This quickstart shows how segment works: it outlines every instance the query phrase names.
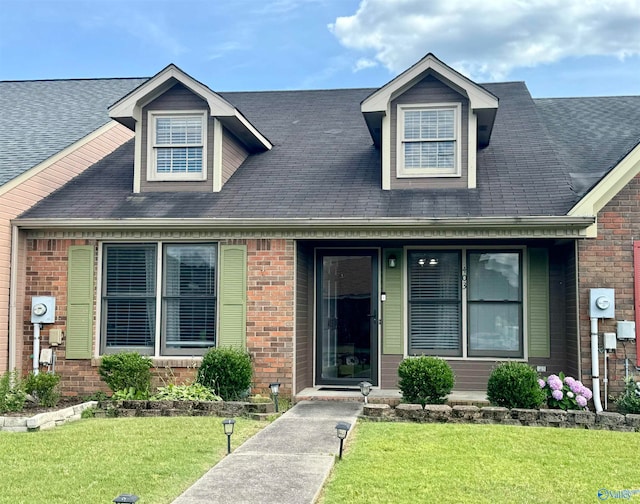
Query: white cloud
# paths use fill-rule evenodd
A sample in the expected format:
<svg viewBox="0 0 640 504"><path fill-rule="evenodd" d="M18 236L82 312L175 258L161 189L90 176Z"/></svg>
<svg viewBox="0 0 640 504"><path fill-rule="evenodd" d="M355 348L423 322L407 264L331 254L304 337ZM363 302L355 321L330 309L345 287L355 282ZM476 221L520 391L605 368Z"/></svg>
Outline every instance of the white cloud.
<svg viewBox="0 0 640 504"><path fill-rule="evenodd" d="M353 71L356 72L369 68L375 67L379 65L376 61L366 58L361 58L356 61L356 62L354 66Z"/></svg>
<svg viewBox="0 0 640 504"><path fill-rule="evenodd" d="M535 66L559 61L564 58L596 55L622 58L640 54L640 0L518 0L506 2L501 0L362 0L356 13L350 16L339 17L328 27L344 47L370 55L395 75L431 52L451 66L477 79L501 80L507 77L513 68ZM372 60L368 56L361 61Z"/></svg>

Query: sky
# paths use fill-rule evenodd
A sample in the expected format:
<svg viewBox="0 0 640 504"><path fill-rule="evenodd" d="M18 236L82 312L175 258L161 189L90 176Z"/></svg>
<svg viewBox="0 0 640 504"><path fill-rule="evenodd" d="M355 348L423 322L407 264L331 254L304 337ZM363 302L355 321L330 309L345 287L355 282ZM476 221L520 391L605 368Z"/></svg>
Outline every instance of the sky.
<svg viewBox="0 0 640 504"><path fill-rule="evenodd" d="M33 0L0 0L0 80L16 80L153 76L171 62L215 91L237 91L381 87L430 52L443 62L477 82L525 81L533 97L640 95L640 0Z"/></svg>

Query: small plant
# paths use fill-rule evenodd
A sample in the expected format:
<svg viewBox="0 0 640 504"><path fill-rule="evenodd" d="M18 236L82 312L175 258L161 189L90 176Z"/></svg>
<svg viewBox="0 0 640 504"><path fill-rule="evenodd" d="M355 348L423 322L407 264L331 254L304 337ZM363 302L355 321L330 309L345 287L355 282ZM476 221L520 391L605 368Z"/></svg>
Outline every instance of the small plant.
<svg viewBox="0 0 640 504"><path fill-rule="evenodd" d="M230 401L244 399L248 394L250 388L253 371L250 355L245 351L233 348L212 348L204 355L197 375L196 382L212 389L225 401Z"/></svg>
<svg viewBox="0 0 640 504"><path fill-rule="evenodd" d="M189 401L219 401L222 399L214 393L210 388L198 383L180 385L170 384L166 386L159 387L155 395L150 400L166 400Z"/></svg>
<svg viewBox="0 0 640 504"><path fill-rule="evenodd" d="M571 377L566 377L562 372L557 375L553 374L548 376L546 380L538 379L539 386L545 394L548 407L565 410L575 410L586 409L588 400L592 399L592 393L590 389L585 386L579 381Z"/></svg>
<svg viewBox="0 0 640 504"><path fill-rule="evenodd" d="M37 400L37 404L47 407L52 407L56 406L60 398L59 383L61 378L60 375L53 373L38 373L36 376L32 371L27 377L25 381L25 391Z"/></svg>
<svg viewBox="0 0 640 504"><path fill-rule="evenodd" d="M109 399L109 397L105 392L101 391L97 391L93 393L82 398L84 402L91 401L104 401L108 399Z"/></svg>
<svg viewBox="0 0 640 504"><path fill-rule="evenodd" d="M455 376L449 364L442 359L430 356L408 357L402 361L398 369L399 380L399 387L405 401L412 403L420 403L424 408L424 404L443 404L446 400L446 396L452 391L455 381Z"/></svg>
<svg viewBox="0 0 640 504"><path fill-rule="evenodd" d="M544 403L545 395L538 384L536 371L527 364L520 362L506 362L501 364L493 370L489 378L487 386L487 397L492 405L510 408L521 408L534 409L539 407Z"/></svg>
<svg viewBox="0 0 640 504"><path fill-rule="evenodd" d="M152 360L137 353L122 352L104 356L99 367L99 374L113 392L115 399L148 399L151 385L151 374ZM125 397L116 397L117 394L127 396Z"/></svg>
<svg viewBox="0 0 640 504"><path fill-rule="evenodd" d="M98 408L92 407L84 409L81 413L81 417L82 419L95 418L97 409Z"/></svg>
<svg viewBox="0 0 640 504"><path fill-rule="evenodd" d="M21 411L24 407L27 393L24 389L24 384L17 371L8 371L0 376L0 413Z"/></svg>
<svg viewBox="0 0 640 504"><path fill-rule="evenodd" d="M624 392L620 395L616 401L616 406L619 413L624 414L640 414L640 382L636 382L632 376L625 380L625 387Z"/></svg>

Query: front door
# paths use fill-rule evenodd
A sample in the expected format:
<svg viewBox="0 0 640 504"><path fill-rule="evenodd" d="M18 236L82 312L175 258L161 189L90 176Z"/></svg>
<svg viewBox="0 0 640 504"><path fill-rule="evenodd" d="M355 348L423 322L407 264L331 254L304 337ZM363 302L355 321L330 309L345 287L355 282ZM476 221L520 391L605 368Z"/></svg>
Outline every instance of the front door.
<svg viewBox="0 0 640 504"><path fill-rule="evenodd" d="M362 381L368 381L377 386L378 323L378 301L377 290L378 252L374 250L319 250L317 255L316 336L316 385L345 386L356 385Z"/></svg>

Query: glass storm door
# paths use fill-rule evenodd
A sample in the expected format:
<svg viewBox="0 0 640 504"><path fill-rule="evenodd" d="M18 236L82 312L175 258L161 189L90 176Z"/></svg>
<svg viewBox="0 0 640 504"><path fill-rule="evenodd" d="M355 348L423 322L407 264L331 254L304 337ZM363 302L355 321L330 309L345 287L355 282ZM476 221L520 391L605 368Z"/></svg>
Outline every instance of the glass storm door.
<svg viewBox="0 0 640 504"><path fill-rule="evenodd" d="M373 250L343 250L333 251L321 250L317 256L317 280L316 373L316 384L321 385L346 386L355 385L362 381L368 381L377 386L378 321L377 270L378 253Z"/></svg>

